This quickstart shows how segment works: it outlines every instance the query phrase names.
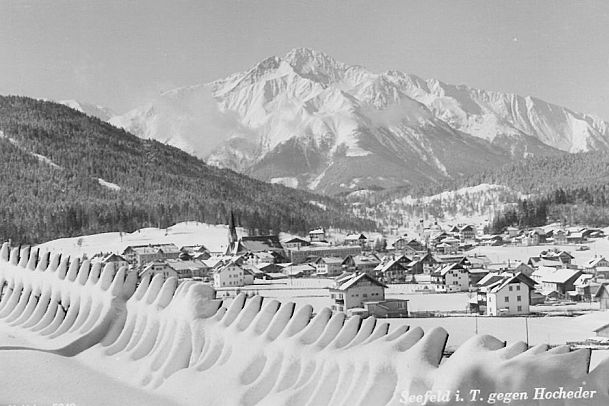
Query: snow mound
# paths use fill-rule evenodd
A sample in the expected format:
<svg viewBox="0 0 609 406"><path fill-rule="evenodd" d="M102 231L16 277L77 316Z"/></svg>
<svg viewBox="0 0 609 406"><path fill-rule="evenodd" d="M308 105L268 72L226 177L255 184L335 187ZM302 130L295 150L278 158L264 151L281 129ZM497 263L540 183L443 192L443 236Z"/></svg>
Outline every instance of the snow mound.
<svg viewBox="0 0 609 406"><path fill-rule="evenodd" d="M498 393L525 393L528 401L514 404L532 404L541 387L546 392L565 392L565 398L552 398L551 405L608 405L609 360L589 372L590 351L540 345L529 349L521 342L506 347L504 342L487 335L472 337L448 359L442 359L449 334L441 327L424 334L422 329L403 326L390 331L388 323L382 323L373 318L346 317L341 313L333 314L327 307L314 316L310 305L295 309L294 303L282 304L274 300L266 302L259 295L247 300L244 294L238 295L227 309L218 301L212 288L193 281L178 283L176 278L163 279L161 275L141 281L137 289L132 274L108 266L102 269L88 263L17 248L4 244L0 253L0 320L36 335L41 349L65 356L73 356L118 379L184 404L195 405L379 405L422 404L421 399L432 394L448 394L452 403L466 405L475 404ZM566 391L577 391L579 387L595 393L587 399L567 398ZM479 397L474 401L471 394L477 392Z"/></svg>

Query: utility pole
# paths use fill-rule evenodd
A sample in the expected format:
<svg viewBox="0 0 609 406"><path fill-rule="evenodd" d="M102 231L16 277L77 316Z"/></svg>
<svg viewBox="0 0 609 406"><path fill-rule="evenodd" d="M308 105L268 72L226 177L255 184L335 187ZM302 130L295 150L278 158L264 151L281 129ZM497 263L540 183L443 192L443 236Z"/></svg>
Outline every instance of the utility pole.
<svg viewBox="0 0 609 406"><path fill-rule="evenodd" d="M529 339L528 322L528 317L529 316L525 317L525 325L526 335L526 339L527 349L529 346Z"/></svg>

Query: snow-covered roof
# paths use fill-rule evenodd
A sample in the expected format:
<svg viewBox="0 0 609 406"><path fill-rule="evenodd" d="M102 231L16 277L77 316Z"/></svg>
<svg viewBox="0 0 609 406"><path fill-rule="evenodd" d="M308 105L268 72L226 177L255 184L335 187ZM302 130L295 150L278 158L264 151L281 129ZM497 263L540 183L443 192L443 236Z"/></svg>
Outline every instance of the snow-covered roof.
<svg viewBox="0 0 609 406"><path fill-rule="evenodd" d="M503 280L499 283L494 286L490 289L490 293L496 293L502 290L506 286L512 283L517 282L521 282L528 286L532 289L536 283L536 282L522 273L515 274L517 275L504 276Z"/></svg>
<svg viewBox="0 0 609 406"><path fill-rule="evenodd" d="M437 276L439 275L444 276L450 271L455 270L467 272L467 271L461 264L457 263L453 263L443 266L432 274Z"/></svg>
<svg viewBox="0 0 609 406"><path fill-rule="evenodd" d="M367 239L365 235L360 233L361 234L350 234L345 237L345 240L348 241L366 240Z"/></svg>
<svg viewBox="0 0 609 406"><path fill-rule="evenodd" d="M112 253L110 253L103 258L101 262L105 263L113 261L125 261L126 263L126 259L122 256L118 254Z"/></svg>
<svg viewBox="0 0 609 406"><path fill-rule="evenodd" d="M402 256L395 258L389 259L385 259L375 267L375 271L379 271L382 273L386 272L390 268L396 264L405 269L407 269L402 265L401 261L404 261L405 263L409 263L412 261L408 258L403 255Z"/></svg>
<svg viewBox="0 0 609 406"><path fill-rule="evenodd" d="M575 286L581 287L588 286L588 285L590 281L593 277L593 275L589 274L581 274L574 283Z"/></svg>
<svg viewBox="0 0 609 406"><path fill-rule="evenodd" d="M350 278L346 278L336 289L341 290L346 290L355 285L360 281L366 279L375 285L380 286L384 288L388 288L389 287L371 276L365 273L361 273L359 274L353 274Z"/></svg>
<svg viewBox="0 0 609 406"><path fill-rule="evenodd" d="M585 263L584 266L587 268L592 268L597 267L600 262L602 261L606 261L606 259L605 258L601 256L602 257L597 257L590 260Z"/></svg>
<svg viewBox="0 0 609 406"><path fill-rule="evenodd" d="M580 271L572 269L564 268L541 267L534 271L532 275L535 279L539 279L543 282L554 283L564 283L576 276Z"/></svg>
<svg viewBox="0 0 609 406"><path fill-rule="evenodd" d="M319 263L322 262L326 264L342 264L344 260L342 258L338 257L319 257L315 262L315 263Z"/></svg>
<svg viewBox="0 0 609 406"><path fill-rule="evenodd" d="M180 260L172 260L170 259L165 261L170 268L177 271L186 270L197 270L209 268L203 261L197 260L190 260L186 261Z"/></svg>

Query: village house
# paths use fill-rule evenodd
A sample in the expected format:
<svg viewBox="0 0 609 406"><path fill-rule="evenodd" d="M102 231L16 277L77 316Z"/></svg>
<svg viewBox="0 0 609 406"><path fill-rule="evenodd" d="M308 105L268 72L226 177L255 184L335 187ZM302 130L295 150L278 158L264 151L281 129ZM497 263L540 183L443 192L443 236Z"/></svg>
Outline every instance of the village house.
<svg viewBox="0 0 609 406"><path fill-rule="evenodd" d="M458 253L460 240L454 237L447 237L442 240L440 244L436 245L436 251L442 254L453 254Z"/></svg>
<svg viewBox="0 0 609 406"><path fill-rule="evenodd" d="M479 268L472 268L468 270L469 276L469 282L470 286L474 286L476 284L491 272L487 269Z"/></svg>
<svg viewBox="0 0 609 406"><path fill-rule="evenodd" d="M177 272L168 266L166 261L153 261L146 264L143 268L138 274L138 280L141 281L146 278L152 278L157 275L161 274L165 280L171 277L178 277Z"/></svg>
<svg viewBox="0 0 609 406"><path fill-rule="evenodd" d="M114 264L116 270L117 270L123 267L128 267L129 265L127 259L120 255L114 253L110 253L102 258L100 262L104 265L111 263Z"/></svg>
<svg viewBox="0 0 609 406"><path fill-rule="evenodd" d="M572 297L574 300L578 300L591 301L594 296L598 290L601 284L594 281L593 279L593 275L584 273L574 282L575 291Z"/></svg>
<svg viewBox="0 0 609 406"><path fill-rule="evenodd" d="M408 266L412 261L411 259L403 255L396 257L386 257L374 270L374 276L380 280L387 283L404 283L406 280L406 276L408 272Z"/></svg>
<svg viewBox="0 0 609 406"><path fill-rule="evenodd" d="M190 258L186 259L194 259L203 260L208 259L212 256L210 252L202 243L197 245L192 245L182 246L179 251L183 254L187 254ZM182 259L182 256L179 257Z"/></svg>
<svg viewBox="0 0 609 406"><path fill-rule="evenodd" d="M544 267L542 266L533 272L531 276L534 281L539 285L537 289L546 295L556 291L559 297L567 297L569 291L575 291L574 283L579 278L582 273L581 271L573 269L562 268Z"/></svg>
<svg viewBox="0 0 609 406"><path fill-rule="evenodd" d="M150 262L166 259L178 259L181 251L173 244L157 244L151 245L143 245L129 246L123 251L122 256L130 263L140 267Z"/></svg>
<svg viewBox="0 0 609 406"><path fill-rule="evenodd" d="M462 265L458 263L451 264L448 264L443 266L431 274L431 282L437 292L448 293L468 291L470 282L468 270Z"/></svg>
<svg viewBox="0 0 609 406"><path fill-rule="evenodd" d="M343 269L342 265L343 263L343 259L339 257L319 257L314 263L316 270L316 276L321 277L333 277L341 274Z"/></svg>
<svg viewBox="0 0 609 406"><path fill-rule="evenodd" d="M375 255L349 255L342 261L342 266L346 271L353 272L357 271L372 274L374 273L374 269L381 263L380 259Z"/></svg>
<svg viewBox="0 0 609 406"><path fill-rule="evenodd" d="M266 273L259 268L258 265L245 264L241 266L244 271L244 282L246 285L253 284L255 279L264 279ZM268 265L275 267L276 266L278 270L276 271L277 273L281 269L278 265L274 264L261 264L265 266ZM248 283L251 277L251 283ZM275 269L272 270L275 271Z"/></svg>
<svg viewBox="0 0 609 406"><path fill-rule="evenodd" d="M567 236L567 243L570 244L580 244L586 241L581 232L572 232L574 233L569 233Z"/></svg>
<svg viewBox="0 0 609 406"><path fill-rule="evenodd" d="M431 247L435 249L435 246L441 243L443 239L447 238L452 237L452 234L448 234L447 232L441 231L442 232L435 233L429 236L429 242L431 246Z"/></svg>
<svg viewBox="0 0 609 406"><path fill-rule="evenodd" d="M508 238L512 238L517 237L520 233L521 232L519 228L510 226L508 227L507 227L505 231L506 235Z"/></svg>
<svg viewBox="0 0 609 406"><path fill-rule="evenodd" d="M431 253L427 253L419 259L415 258L418 263L423 274L429 275L436 269L439 262ZM418 267L415 273L420 273Z"/></svg>
<svg viewBox="0 0 609 406"><path fill-rule="evenodd" d="M288 249L288 254L289 262L296 263L301 263L316 257L335 257L344 258L349 255L360 255L362 251L361 246L347 246L343 245L337 246L326 245L318 246L313 245L306 247L302 247L299 249Z"/></svg>
<svg viewBox="0 0 609 406"><path fill-rule="evenodd" d="M300 277L309 277L315 274L317 276L322 276L316 274L318 268L314 264L304 263L302 264L285 264L281 267L283 268L282 272L289 277L297 278Z"/></svg>
<svg viewBox="0 0 609 406"><path fill-rule="evenodd" d="M166 265L171 269L176 272L179 279L190 278L200 278L207 277L210 269L205 263L199 260L188 260L186 261L173 259L165 260Z"/></svg>
<svg viewBox="0 0 609 406"><path fill-rule="evenodd" d="M600 310L605 310L603 311L609 310L609 284L605 283L602 283L594 296L594 299L598 301L600 306Z"/></svg>
<svg viewBox="0 0 609 406"><path fill-rule="evenodd" d="M441 265L456 263L460 264L467 267L471 266L469 259L465 256L461 254L455 254L451 255L435 255L434 257L438 264Z"/></svg>
<svg viewBox="0 0 609 406"><path fill-rule="evenodd" d="M586 228L581 231L582 233L583 238L587 239L590 238L604 238L605 236L604 231L601 229L590 228Z"/></svg>
<svg viewBox="0 0 609 406"><path fill-rule="evenodd" d="M409 317L408 306L408 300L400 299L387 299L378 301L374 300L368 301L364 301L363 304L365 307L365 312L360 313L361 317L373 316L377 318L404 318ZM358 314L358 313L352 310L352 314Z"/></svg>
<svg viewBox="0 0 609 406"><path fill-rule="evenodd" d="M303 238L299 237L293 237L283 242L283 246L286 250L289 249L298 249L301 247L308 246L310 245L309 241Z"/></svg>
<svg viewBox="0 0 609 406"><path fill-rule="evenodd" d="M424 245L416 239L408 239L404 237L399 237L393 244L394 249L397 251L403 251L404 254L422 252L427 251Z"/></svg>
<svg viewBox="0 0 609 406"><path fill-rule="evenodd" d="M605 324L605 325L599 327L593 330L594 333L595 331L597 337L609 338L609 324Z"/></svg>
<svg viewBox="0 0 609 406"><path fill-rule="evenodd" d="M527 276L527 277L531 277L531 276L534 271L534 269L528 265L524 263L520 263L519 265L514 268L514 269L510 271L515 274L521 273Z"/></svg>
<svg viewBox="0 0 609 406"><path fill-rule="evenodd" d="M271 263L260 263L255 265L250 265L250 267L254 267L258 269L262 274L269 273L281 273L283 269L279 264ZM258 277L259 277L263 276L261 274L255 273Z"/></svg>
<svg viewBox="0 0 609 406"><path fill-rule="evenodd" d="M310 241L311 242L326 242L325 230L320 228L321 229L312 230L308 233Z"/></svg>
<svg viewBox="0 0 609 406"><path fill-rule="evenodd" d="M491 316L517 315L528 314L530 311L530 296L535 286L535 281L521 273L515 274L505 272L500 274L496 273L489 274L477 284L476 308L479 313Z"/></svg>
<svg viewBox="0 0 609 406"><path fill-rule="evenodd" d="M546 242L546 232L541 229L535 229L525 233L522 240L522 244L526 246L534 246L539 245Z"/></svg>
<svg viewBox="0 0 609 406"><path fill-rule="evenodd" d="M331 299L333 299L332 310L340 312L344 312L349 314L349 310L356 308L363 309L365 301L385 301L385 290L387 286L373 277L365 273L355 273L338 281L335 287L329 289Z"/></svg>
<svg viewBox="0 0 609 406"><path fill-rule="evenodd" d="M476 230L474 226L470 225L464 225L458 229L458 235L461 242L471 242L475 240L476 232Z"/></svg>
<svg viewBox="0 0 609 406"><path fill-rule="evenodd" d="M244 272L243 268L239 265L234 262L229 262L229 263L215 270L213 276L214 286L215 288L234 287L241 287L245 285Z"/></svg>
<svg viewBox="0 0 609 406"><path fill-rule="evenodd" d="M599 268L605 268L609 267L609 261L608 261L603 257L602 256L598 257L595 256L594 258L590 260L583 264L583 271L587 273L594 274L596 274L596 270Z"/></svg>
<svg viewBox="0 0 609 406"><path fill-rule="evenodd" d="M344 241L344 245L358 245L362 247L362 248L366 245L367 239L367 237L363 234L350 234L348 235L347 235Z"/></svg>
<svg viewBox="0 0 609 406"><path fill-rule="evenodd" d="M567 232L563 230L558 230L553 233L553 238L555 246L556 245L567 245Z"/></svg>
<svg viewBox="0 0 609 406"><path fill-rule="evenodd" d="M479 245L486 246L498 246L503 245L504 242L502 236L498 235L484 235L479 238Z"/></svg>

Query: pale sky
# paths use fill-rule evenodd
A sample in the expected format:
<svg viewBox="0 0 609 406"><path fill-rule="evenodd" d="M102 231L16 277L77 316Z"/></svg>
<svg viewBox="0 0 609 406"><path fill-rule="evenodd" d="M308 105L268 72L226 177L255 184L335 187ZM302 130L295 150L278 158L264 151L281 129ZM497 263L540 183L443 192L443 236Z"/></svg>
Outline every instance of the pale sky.
<svg viewBox="0 0 609 406"><path fill-rule="evenodd" d="M0 94L17 94L58 100L74 99L103 105L122 113L171 88L212 81L247 69L270 55L282 56L294 47L307 47L323 51L345 63L362 65L375 72L398 70L450 83L533 96L609 120L609 1L539 0L516 1L354 0L345 1L231 0L166 1L150 0L0 0Z"/></svg>

